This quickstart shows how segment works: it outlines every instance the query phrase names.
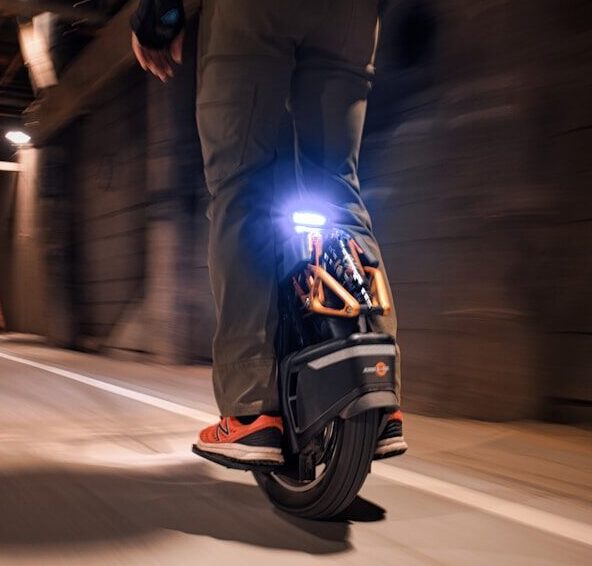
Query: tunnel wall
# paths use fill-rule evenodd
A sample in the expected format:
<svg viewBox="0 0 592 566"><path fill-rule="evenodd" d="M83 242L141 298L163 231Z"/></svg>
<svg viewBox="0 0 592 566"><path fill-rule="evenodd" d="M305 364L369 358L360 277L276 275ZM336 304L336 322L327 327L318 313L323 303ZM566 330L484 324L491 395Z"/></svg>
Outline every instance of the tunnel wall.
<svg viewBox="0 0 592 566"><path fill-rule="evenodd" d="M104 339L109 335L129 303L141 295L144 277L146 216L146 174L145 170L146 148L146 87L144 79L137 79L116 84L104 94L96 110L84 117L79 125L73 163L75 215L73 219L76 239L76 251L78 332L90 339Z"/></svg>
<svg viewBox="0 0 592 566"><path fill-rule="evenodd" d="M189 62L178 70L175 81L165 85L155 79L148 79L138 67L105 89L93 108L68 131L56 137L49 146L54 154L48 161L63 172L59 178L70 187L71 262L73 285L69 296L61 303L72 312L71 341L76 347L97 351L146 353L161 361L183 363L210 358L213 317L206 262L207 221L205 217L207 195L201 171L201 157L194 119L195 67ZM52 295L59 294L63 286L59 277L51 279ZM186 33L186 50L195 49L195 32ZM48 218L51 233L63 232L63 227ZM54 331L50 337L56 342Z"/></svg>
<svg viewBox="0 0 592 566"><path fill-rule="evenodd" d="M585 260L592 247L590 235L590 128L591 60L583 56L592 39L592 15L589 4L573 1L566 4L505 1L473 2L458 0L451 2L393 2L385 20L385 41L378 56L379 79L373 97L360 170L364 189L384 251L398 303L403 354L405 406L414 411L496 419L539 417L591 419L592 392L589 363L584 361L590 349L590 262Z"/></svg>

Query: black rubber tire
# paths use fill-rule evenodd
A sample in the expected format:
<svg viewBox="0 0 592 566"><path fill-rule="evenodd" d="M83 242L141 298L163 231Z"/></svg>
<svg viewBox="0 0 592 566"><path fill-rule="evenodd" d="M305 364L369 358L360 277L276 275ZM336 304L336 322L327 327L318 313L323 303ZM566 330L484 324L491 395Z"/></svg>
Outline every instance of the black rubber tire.
<svg viewBox="0 0 592 566"><path fill-rule="evenodd" d="M373 409L339 423L335 447L331 461L327 465L324 476L320 482L308 491L299 492L291 490L276 481L273 474L254 472L255 479L273 504L280 509L293 515L310 519L330 519L345 510L354 500L361 488L369 471L374 454L380 421L380 411Z"/></svg>

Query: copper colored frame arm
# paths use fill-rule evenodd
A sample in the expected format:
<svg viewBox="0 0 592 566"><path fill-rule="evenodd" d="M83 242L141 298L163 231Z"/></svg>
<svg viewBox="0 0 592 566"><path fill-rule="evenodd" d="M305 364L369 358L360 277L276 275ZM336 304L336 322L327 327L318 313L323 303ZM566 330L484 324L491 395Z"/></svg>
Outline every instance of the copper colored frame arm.
<svg viewBox="0 0 592 566"><path fill-rule="evenodd" d="M313 265L309 266L314 275L314 284L310 293L310 302L309 309L313 312L324 315L351 318L357 317L360 313L360 305L356 299L348 292L328 273L323 268ZM342 309L337 309L326 307L323 303L321 295L322 291L322 285L326 285L343 303Z"/></svg>

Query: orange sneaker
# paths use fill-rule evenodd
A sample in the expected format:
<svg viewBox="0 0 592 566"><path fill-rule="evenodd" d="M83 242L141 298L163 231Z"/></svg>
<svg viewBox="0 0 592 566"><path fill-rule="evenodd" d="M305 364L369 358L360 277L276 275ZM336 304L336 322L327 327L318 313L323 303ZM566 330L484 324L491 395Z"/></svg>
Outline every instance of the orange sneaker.
<svg viewBox="0 0 592 566"><path fill-rule="evenodd" d="M402 429L402 414L399 409L390 415L385 428L378 439L374 459L381 459L401 455L409 448L404 439Z"/></svg>
<svg viewBox="0 0 592 566"><path fill-rule="evenodd" d="M218 424L209 426L200 432L193 451L199 455L228 467L237 468L256 466L282 465L284 461L282 450L283 423L281 417L262 415L249 424L244 424L234 417L222 417Z"/></svg>

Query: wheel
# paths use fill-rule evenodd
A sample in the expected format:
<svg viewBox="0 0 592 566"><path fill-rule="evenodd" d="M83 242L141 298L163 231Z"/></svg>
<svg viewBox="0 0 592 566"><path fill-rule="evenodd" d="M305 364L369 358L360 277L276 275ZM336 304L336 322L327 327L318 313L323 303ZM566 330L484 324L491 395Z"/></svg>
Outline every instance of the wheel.
<svg viewBox="0 0 592 566"><path fill-rule="evenodd" d="M346 420L338 418L329 424L321 438L316 441L315 459L314 479L304 482L299 481L296 474L291 475L277 472L268 473L254 472L254 476L273 504L282 510L294 515L311 519L328 519L337 515L351 504L361 488L369 471L374 454L380 419L380 411L375 410L365 412Z"/></svg>

